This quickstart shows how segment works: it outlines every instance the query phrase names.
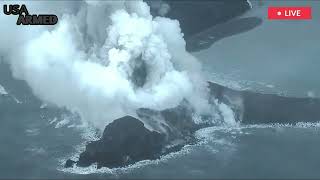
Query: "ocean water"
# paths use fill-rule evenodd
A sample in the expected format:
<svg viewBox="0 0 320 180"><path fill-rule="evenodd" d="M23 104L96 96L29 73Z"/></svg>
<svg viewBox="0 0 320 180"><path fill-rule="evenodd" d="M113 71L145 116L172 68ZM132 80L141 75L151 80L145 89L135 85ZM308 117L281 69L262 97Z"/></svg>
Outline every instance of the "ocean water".
<svg viewBox="0 0 320 180"><path fill-rule="evenodd" d="M181 151L164 156L157 160L139 162L128 167L110 169L106 168L97 169L94 165L87 168L62 168L66 159L75 158L84 147L86 142L99 137L95 129L81 124L76 117L64 110L45 104L32 95L30 88L22 81L16 80L12 77L9 66L1 62L0 70L0 179L26 179L93 178L97 179L132 178L184 178L209 178L224 179L237 178L241 179L254 178L282 178L286 179L295 178L320 178L319 168L320 164L320 124L300 123L294 126L281 124L265 125L242 125L210 127L198 130L195 135L198 139L198 143L194 145L187 145ZM291 96L307 96L311 94L317 97L320 90L318 79L318 69L319 65L317 61L319 49L319 24L316 18L320 11L316 11L320 4L315 1L306 1L314 6L315 20L307 23L298 23L300 28L281 42L290 46L292 37L302 37L294 41L306 49L294 50L289 46L290 53L276 53L267 48L273 47L272 39L268 43L268 36L273 37L275 31L281 31L283 34L288 31L288 24L266 22L257 28L239 35L221 40L206 50L194 53L204 64L206 74L208 79L234 88L276 93L281 93ZM261 12L264 12L263 7L258 7L244 16L261 16ZM291 3L301 3L296 0ZM277 28L273 28L275 23Z"/></svg>
<svg viewBox="0 0 320 180"><path fill-rule="evenodd" d="M158 160L148 161L142 161L128 167L111 169L106 168L98 169L93 165L87 168L76 168L65 169L63 166L66 159L76 157L83 148L86 141L98 137L94 130L77 126L71 117L60 118L43 115L40 109L34 112L29 111L1 116L0 139L1 148L0 153L1 162L0 167L1 179L12 178L95 178L99 179L114 178L237 178L318 178L320 174L318 170L320 159L318 155L320 148L319 142L320 134L320 124L312 124L302 123L296 126L286 125L259 125L227 127L210 127L198 130L195 136L200 140L197 144L184 147L181 151L167 155ZM63 118L70 118L70 122L60 123L67 120Z"/></svg>
<svg viewBox="0 0 320 180"><path fill-rule="evenodd" d="M320 124L302 123L294 126L281 124L267 125L242 125L210 127L198 130L195 135L199 140L197 144L185 146L181 151L164 156L160 159L151 161L147 160L139 162L128 167L110 169L106 168L97 169L94 165L87 168L71 168L67 169L63 167L65 160L69 158L76 158L84 147L86 142L100 137L94 129L87 126L81 126L76 117L63 110L43 104L32 95L27 85L23 82L12 79L7 65L1 63L2 86L6 93L2 90L0 116L1 123L0 130L0 157L1 161L0 168L0 179L15 178L23 179L44 178L93 178L97 179L132 178L215 178L219 179L224 178L316 178L320 177L318 169L320 161L318 154L320 150L319 140L320 136ZM20 85L19 89L9 87L16 87Z"/></svg>

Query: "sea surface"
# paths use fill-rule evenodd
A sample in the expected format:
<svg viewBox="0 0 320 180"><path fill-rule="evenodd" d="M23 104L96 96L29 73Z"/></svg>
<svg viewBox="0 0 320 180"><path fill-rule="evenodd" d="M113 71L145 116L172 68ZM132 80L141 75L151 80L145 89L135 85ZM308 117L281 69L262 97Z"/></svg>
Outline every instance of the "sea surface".
<svg viewBox="0 0 320 180"><path fill-rule="evenodd" d="M53 109L38 108L32 111L14 112L6 113L1 111L0 142L1 146L0 151L0 179L15 178L21 179L46 178L95 178L99 179L114 178L320 178L320 173L318 169L320 162L319 154L320 124L301 123L295 126L278 124L272 125L255 125L224 127L210 127L198 130L195 134L199 140L197 144L184 147L181 151L164 156L160 160L142 161L128 167L111 169L106 168L98 169L93 165L87 168L76 168L66 169L62 166L67 158L76 158L78 154L84 147L86 141L95 139L99 136L94 129L78 126L73 117L64 112L58 112Z"/></svg>
<svg viewBox="0 0 320 180"><path fill-rule="evenodd" d="M43 103L33 96L31 91L23 81L16 80L12 77L9 66L4 63L0 64L0 179L24 179L93 178L97 179L120 178L208 178L226 179L235 178L243 179L248 178L302 178L320 178L320 123L300 123L296 125L272 124L222 126L200 129L195 134L199 141L194 145L187 145L181 151L164 156L160 160L142 161L128 167L111 169L105 168L97 169L94 165L87 168L74 168L66 169L62 166L67 158L76 158L84 147L86 142L100 137L95 129L81 125L77 117L64 110ZM282 94L288 96L302 97L307 96L320 97L319 67L320 35L320 26L319 22L320 2L314 1L305 1L311 4L314 9L314 20L307 22L267 22L263 14L268 3L260 7L256 7L243 17L255 16L264 19L263 24L256 28L247 32L220 40L207 49L194 53L204 64L207 79L238 89L247 89L255 91ZM291 1L297 4L305 4L298 1Z"/></svg>

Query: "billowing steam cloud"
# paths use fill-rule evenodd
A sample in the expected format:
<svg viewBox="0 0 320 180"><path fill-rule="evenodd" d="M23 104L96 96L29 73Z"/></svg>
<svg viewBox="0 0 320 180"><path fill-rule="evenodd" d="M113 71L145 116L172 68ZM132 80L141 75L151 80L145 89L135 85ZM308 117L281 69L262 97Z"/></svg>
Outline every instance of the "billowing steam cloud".
<svg viewBox="0 0 320 180"><path fill-rule="evenodd" d="M60 13L58 25L51 29L40 27L27 30L24 26L24 40L5 46L1 45L0 52L7 52L14 76L27 82L36 96L45 101L70 110L79 113L83 120L92 123L97 127L102 128L114 119L127 114L134 115L137 108L149 108L160 110L177 106L184 98L190 101L197 111L208 112L210 107L207 102L205 81L201 77L201 66L194 57L185 51L185 42L177 20L160 17L151 17L149 5L141 1L89 1L73 5L73 13L64 13L57 8L56 13ZM19 29L16 35L23 32ZM1 17L0 21L9 17ZM3 36L0 42L5 42Z"/></svg>

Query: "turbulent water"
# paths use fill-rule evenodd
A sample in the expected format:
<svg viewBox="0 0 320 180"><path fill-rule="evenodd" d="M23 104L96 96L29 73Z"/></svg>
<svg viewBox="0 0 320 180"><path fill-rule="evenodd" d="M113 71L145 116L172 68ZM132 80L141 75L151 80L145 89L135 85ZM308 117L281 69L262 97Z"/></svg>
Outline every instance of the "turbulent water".
<svg viewBox="0 0 320 180"><path fill-rule="evenodd" d="M65 169L63 166L66 159L75 156L83 149L85 141L95 139L97 135L93 129L77 127L70 116L61 117L58 114L39 109L34 111L20 112L14 115L10 114L1 118L1 163L1 178L104 178L108 177L113 178L236 178L298 178L314 178L320 175L317 169L320 160L318 156L320 131L320 125L303 123L296 126L284 125L260 125L229 127L210 127L196 131L196 137L200 140L198 144L184 147L181 151L167 155L158 160L139 162L128 167L111 169L105 168L97 170L95 166L84 168L77 168Z"/></svg>
<svg viewBox="0 0 320 180"><path fill-rule="evenodd" d="M168 101L172 96L161 98L162 89L172 88L172 84L176 82L169 82L158 77L159 73L175 72L171 77L176 77L178 84L176 88L190 83L190 88L199 77L186 75L182 71L198 72L198 69L191 69L185 68L183 63L166 57L167 53L172 53L164 46L172 46L179 49L180 44L171 44L164 39L157 37L160 33L166 34L166 32L146 32L155 35L155 44L163 48L163 53L159 58L163 64L156 64L163 67L162 72L156 72L150 81L150 87L159 92L158 96L163 101L155 101L149 104L135 99L137 97L144 100L151 100L156 94L149 94L148 89L140 94L135 92L135 87L128 86L121 73L118 77L132 92L131 96L122 95L128 91L113 97L113 93L100 91L104 86L100 84L85 84L92 76L85 80L86 75L77 72L77 67L69 71L70 64L66 64L62 61L55 64L68 70L64 73L70 73L72 77L76 75L83 75L84 80L75 85L85 89L82 93L87 96L77 101L78 96L64 101L67 96L77 91L66 92L60 99L52 94L55 90L41 87L48 84L47 79L36 78L42 75L54 82L59 83L64 77L55 78L49 74L43 73L40 65L46 65L54 62L41 61L43 57L56 58L61 56L48 53L40 57L33 55L32 58L37 59L40 63L16 65L17 59L12 63L4 55L0 65L0 170L0 179L15 178L93 178L101 179L114 178L319 178L320 174L318 170L320 159L318 155L319 150L320 124L300 123L294 126L281 124L265 125L242 125L237 123L201 129L194 133L199 142L194 145L186 145L181 151L163 156L158 160L145 160L127 167L110 169L106 168L96 169L95 165L85 168L76 167L67 169L63 167L66 159L77 157L87 141L99 138L99 129L103 128L110 120L96 122L96 117L84 110L89 106L82 106L88 97L93 99L88 104L99 101L97 106L107 105L101 99L114 100L120 97L131 102L126 106L117 102L115 110L117 115L133 112L122 112L124 108L134 109L138 106L156 107L160 109L170 107L180 100ZM250 32L256 37L255 33L263 33L258 29L226 39L214 44L207 50L193 54L203 63L205 71L200 80L213 80L230 87L260 91L262 86L263 91L271 90L275 93L289 92L303 96L306 88L313 89L308 86L297 90L291 85L283 84L280 89L274 88L274 84L281 83L272 79L259 78L252 80L245 73L248 69L247 62L242 57L238 59L238 71L229 70L226 66L230 60L225 54L239 56L222 52L221 48L230 47L230 43L237 42L243 37L250 37ZM125 43L118 45L128 46L128 52L123 54L119 53L119 56L131 55L136 57L135 47L139 53L145 47L140 44ZM174 24L160 20L154 22L147 18L143 22L148 23L169 25L176 34L177 41L182 42ZM190 58L190 63L198 64L187 52L181 50L179 56L173 58ZM198 95L191 100L201 100L195 105L202 105L202 89L197 89ZM248 12L257 17L262 11L261 7ZM36 40L29 47L38 46L40 41L49 40L45 38ZM306 58L305 67L310 66L313 56ZM55 69L44 69L58 76L60 72ZM101 64L99 50L93 49L99 56L95 60ZM59 89L68 83L63 82L55 85ZM181 98L191 95L189 91L184 91ZM99 114L105 110L97 108L92 111ZM140 38L143 45L145 39L141 38L143 33L133 38ZM170 63L182 65L176 70ZM152 43L145 45L151 48L150 53L154 52ZM234 79L229 72L239 72ZM315 47L309 51L313 55L317 51ZM316 43L318 37L318 32L313 36ZM62 35L70 33L62 28ZM120 27L125 24L120 22L114 28ZM313 6L318 7L320 3L313 2ZM51 40L60 36L59 31ZM308 94L312 96L317 89L312 91ZM254 56L263 58L264 54ZM66 55L61 60L71 57ZM130 71L130 66L123 69ZM305 81L310 76L303 76ZM123 19L130 18L124 14ZM1 51L9 52L2 47ZM12 69L16 76L12 77ZM207 55L211 52L217 55ZM217 59L211 62L209 58ZM257 70L251 73L259 74ZM155 78L159 83L153 83ZM307 81L311 84L317 81ZM280 61L276 58L273 63ZM76 51L75 54L84 52ZM245 52L242 48L239 52ZM85 54L86 57L93 54ZM96 77L101 78L100 73ZM90 117L90 120L82 120ZM29 73L30 69L34 74Z"/></svg>

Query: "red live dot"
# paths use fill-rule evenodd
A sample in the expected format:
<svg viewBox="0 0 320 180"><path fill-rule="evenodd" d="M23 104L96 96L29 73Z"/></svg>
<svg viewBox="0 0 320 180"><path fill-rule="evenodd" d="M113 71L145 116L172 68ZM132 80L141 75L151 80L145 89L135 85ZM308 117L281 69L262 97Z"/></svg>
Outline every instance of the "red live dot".
<svg viewBox="0 0 320 180"><path fill-rule="evenodd" d="M273 20L303 20L312 19L312 11L311 7L269 7L268 10L268 19Z"/></svg>

